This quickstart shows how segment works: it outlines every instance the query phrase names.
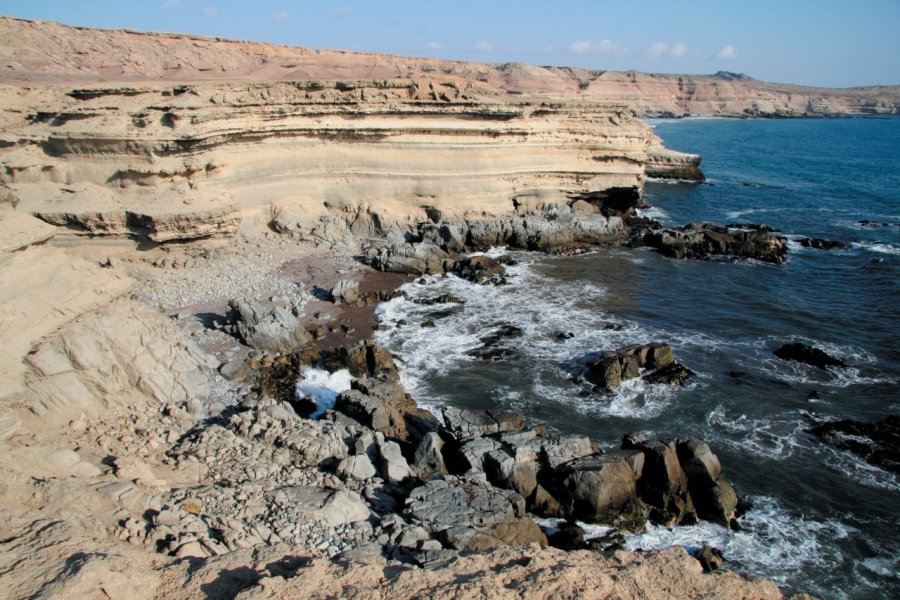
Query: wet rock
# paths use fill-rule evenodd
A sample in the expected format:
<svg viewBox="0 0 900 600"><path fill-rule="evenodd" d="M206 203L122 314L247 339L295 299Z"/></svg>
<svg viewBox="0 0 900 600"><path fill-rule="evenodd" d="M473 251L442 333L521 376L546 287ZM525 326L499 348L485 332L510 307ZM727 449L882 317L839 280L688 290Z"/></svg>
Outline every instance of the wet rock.
<svg viewBox="0 0 900 600"><path fill-rule="evenodd" d="M534 521L525 516L525 500L513 491L500 490L481 478L449 476L445 479L433 480L413 490L410 494L404 514L412 521L419 524L440 540L445 546L461 550L466 549L479 550L501 545L517 545L531 543L546 545L546 538Z"/></svg>
<svg viewBox="0 0 900 600"><path fill-rule="evenodd" d="M462 278L466 279L475 283L483 285L487 284L500 285L507 283L505 267L494 259L485 255L469 257L463 258L456 263L456 270Z"/></svg>
<svg viewBox="0 0 900 600"><path fill-rule="evenodd" d="M816 238L803 238L796 240L802 247L818 249L837 249L846 247L848 246L844 243L832 240L828 240Z"/></svg>
<svg viewBox="0 0 900 600"><path fill-rule="evenodd" d="M614 351L605 353L588 365L586 377L592 383L607 392L615 391L623 380L640 376L642 369L656 369L659 374L654 377L655 373L647 377L655 379L649 383L683 383L678 381L680 376L687 378L684 372L691 373L686 368L662 370L673 365L674 356L672 349L667 345L659 343L650 344L625 346Z"/></svg>
<svg viewBox="0 0 900 600"><path fill-rule="evenodd" d="M623 450L636 450L642 452L644 460L640 478L637 483L639 497L651 507L650 516L651 521L670 527L683 522L690 523L696 521L696 515L689 492L687 476L681 466L674 441L662 442L651 441L640 437L626 436L622 444Z"/></svg>
<svg viewBox="0 0 900 600"><path fill-rule="evenodd" d="M429 298L419 298L412 300L413 303L422 305L449 304L464 304L465 300L452 294L441 294L441 295Z"/></svg>
<svg viewBox="0 0 900 600"><path fill-rule="evenodd" d="M243 300L231 300L228 305L237 315L236 330L246 344L261 351L275 353L290 353L312 343L312 336L304 329L296 316L288 310L279 306L268 307L259 302Z"/></svg>
<svg viewBox="0 0 900 600"><path fill-rule="evenodd" d="M892 415L881 421L868 423L852 420L840 420L820 424L808 430L810 434L839 449L851 452L871 464L894 473L900 473L900 415Z"/></svg>
<svg viewBox="0 0 900 600"><path fill-rule="evenodd" d="M685 384L687 380L694 375L693 371L678 363L672 363L643 377L644 381L650 384L661 384L675 386L680 386Z"/></svg>
<svg viewBox="0 0 900 600"><path fill-rule="evenodd" d="M366 340L350 346L341 346L331 351L322 353L322 359L329 371L334 371L345 368L356 378L384 378L395 381L399 381L399 375L396 364L389 350L373 342Z"/></svg>
<svg viewBox="0 0 900 600"><path fill-rule="evenodd" d="M512 354L514 350L503 344L509 339L521 337L524 333L521 328L515 326L510 324L501 324L495 330L479 339L483 345L470 351L468 355L487 361L494 361Z"/></svg>
<svg viewBox="0 0 900 600"><path fill-rule="evenodd" d="M785 239L777 236L761 227L748 225L746 229L732 229L719 225L704 223L693 223L680 228L649 231L641 238L644 244L655 249L663 255L675 258L689 258L700 259L718 255L754 259L774 264L784 264L787 250Z"/></svg>
<svg viewBox="0 0 900 600"><path fill-rule="evenodd" d="M641 531L646 525L646 508L637 495L636 483L643 465L643 454L636 451L620 451L606 454L586 456L561 465L557 472L557 485L561 507L568 518L609 525L633 531Z"/></svg>
<svg viewBox="0 0 900 600"><path fill-rule="evenodd" d="M781 345L781 347L774 351L774 355L784 360L796 361L814 366L821 369L825 369L830 366L839 367L846 367L846 363L829 355L821 350L798 342Z"/></svg>
<svg viewBox="0 0 900 600"><path fill-rule="evenodd" d="M706 442L696 439L677 441L676 448L680 464L688 478L688 487L698 517L727 527L735 525L736 510L739 502L733 487L722 476L722 470L719 461Z"/></svg>

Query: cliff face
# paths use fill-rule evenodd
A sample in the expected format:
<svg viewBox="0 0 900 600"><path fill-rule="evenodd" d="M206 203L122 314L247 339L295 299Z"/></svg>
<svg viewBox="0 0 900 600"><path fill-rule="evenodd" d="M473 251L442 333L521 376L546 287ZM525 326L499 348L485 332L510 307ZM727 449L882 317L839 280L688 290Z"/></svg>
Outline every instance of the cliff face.
<svg viewBox="0 0 900 600"><path fill-rule="evenodd" d="M579 101L510 101L472 84L429 80L244 84L200 84L176 86L0 88L4 101L0 180L18 200L18 209L40 216L45 221L91 235L145 235L158 242L234 232L242 217L289 211L306 228L331 215L351 222L364 213L382 228L432 219L480 219L569 205L590 194L623 192L639 196L648 162L653 161L652 174L662 176L696 168L700 158L664 150L649 128L623 105Z"/></svg>
<svg viewBox="0 0 900 600"><path fill-rule="evenodd" d="M900 86L841 89L818 88L761 82L741 75L723 72L713 75L672 75L590 70L573 68L434 60L328 50L321 50L174 34L148 34L124 30L106 31L0 17L0 82L21 83L81 82L216 81L269 81L357 79L401 80L439 77L443 80L476 82L495 93L550 98L575 98L624 104L642 116L806 116L842 114L900 114Z"/></svg>

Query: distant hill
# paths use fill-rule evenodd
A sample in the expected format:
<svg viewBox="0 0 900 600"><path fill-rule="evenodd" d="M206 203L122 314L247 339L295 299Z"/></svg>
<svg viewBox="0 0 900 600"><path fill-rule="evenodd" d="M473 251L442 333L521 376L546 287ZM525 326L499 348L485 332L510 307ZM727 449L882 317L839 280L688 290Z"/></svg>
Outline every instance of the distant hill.
<svg viewBox="0 0 900 600"><path fill-rule="evenodd" d="M440 76L444 80L470 80L501 94L554 98L576 98L629 104L640 116L752 116L781 117L850 114L900 114L900 86L875 86L843 89L819 88L762 82L743 74L721 71L713 75L682 75L608 71L514 63L498 64L442 60L334 50L323 50L190 35L72 27L53 22L0 17L0 83L19 84L64 83L68 84L154 82L336 80L393 80Z"/></svg>

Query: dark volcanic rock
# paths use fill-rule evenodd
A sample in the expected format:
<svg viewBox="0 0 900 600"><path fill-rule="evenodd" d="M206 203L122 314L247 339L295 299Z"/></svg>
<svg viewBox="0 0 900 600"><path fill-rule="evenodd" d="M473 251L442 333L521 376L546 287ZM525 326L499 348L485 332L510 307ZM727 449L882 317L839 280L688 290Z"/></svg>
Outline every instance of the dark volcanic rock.
<svg viewBox="0 0 900 600"><path fill-rule="evenodd" d="M841 367L845 367L846 363L829 355L823 351L798 342L786 344L774 351L774 355L781 359L805 363L823 369L830 366Z"/></svg>
<svg viewBox="0 0 900 600"><path fill-rule="evenodd" d="M715 255L754 259L774 264L784 264L787 250L785 239L758 228L731 230L720 225L704 223L693 223L680 228L647 232L643 237L643 243L665 255L676 258L707 258Z"/></svg>
<svg viewBox="0 0 900 600"><path fill-rule="evenodd" d="M844 248L848 246L844 243L832 240L828 240L816 238L803 238L796 241L803 247L818 249L829 249Z"/></svg>
<svg viewBox="0 0 900 600"><path fill-rule="evenodd" d="M824 423L811 428L807 431L834 447L854 453L871 464L895 473L900 473L900 415L892 415L882 421L868 423L851 420L842 420Z"/></svg>

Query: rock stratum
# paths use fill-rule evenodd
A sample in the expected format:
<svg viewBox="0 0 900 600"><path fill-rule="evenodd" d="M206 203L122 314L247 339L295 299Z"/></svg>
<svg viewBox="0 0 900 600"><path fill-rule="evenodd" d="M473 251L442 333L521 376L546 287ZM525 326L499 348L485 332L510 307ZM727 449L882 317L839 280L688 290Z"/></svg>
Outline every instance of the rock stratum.
<svg viewBox="0 0 900 600"><path fill-rule="evenodd" d="M682 116L785 117L849 114L898 114L900 110L900 86L878 86L844 89L818 88L762 82L740 74L724 72L706 76L607 71L562 67L543 67L514 63L498 64L401 57L391 55L305 48L178 34L145 33L129 30L100 30L0 17L0 82L35 83L186 81L266 81L340 79L392 80L434 78L476 82L498 93L555 98L579 98L589 101L625 104L642 117Z"/></svg>
<svg viewBox="0 0 900 600"><path fill-rule="evenodd" d="M439 62L310 50L184 36L98 31L0 17L0 337L0 587L12 598L172 598L391 597L782 598L775 584L712 568L712 548L696 559L680 548L636 554L615 549L622 536L586 541L575 524L540 528L531 515L602 522L633 532L650 521L671 526L700 519L731 526L742 507L711 448L701 440L625 437L620 450L602 453L594 441L527 426L520 414L447 409L439 420L405 393L391 354L365 340L376 323L373 307L416 274L453 271L477 285L504 284L504 259L462 254L499 245L548 252L579 252L603 243L637 243L660 227L635 217L647 176L702 181L699 156L666 150L639 117L645 109L596 93L577 71L457 63L449 72ZM760 259L757 247L780 247L774 238L705 225L694 233L658 232L675 257L726 253ZM622 378L676 365L661 343L613 351ZM341 384L333 405L320 406L294 386L312 365ZM483 336L484 360L500 360L518 332L503 329ZM645 373L675 386L690 374L682 373Z"/></svg>

